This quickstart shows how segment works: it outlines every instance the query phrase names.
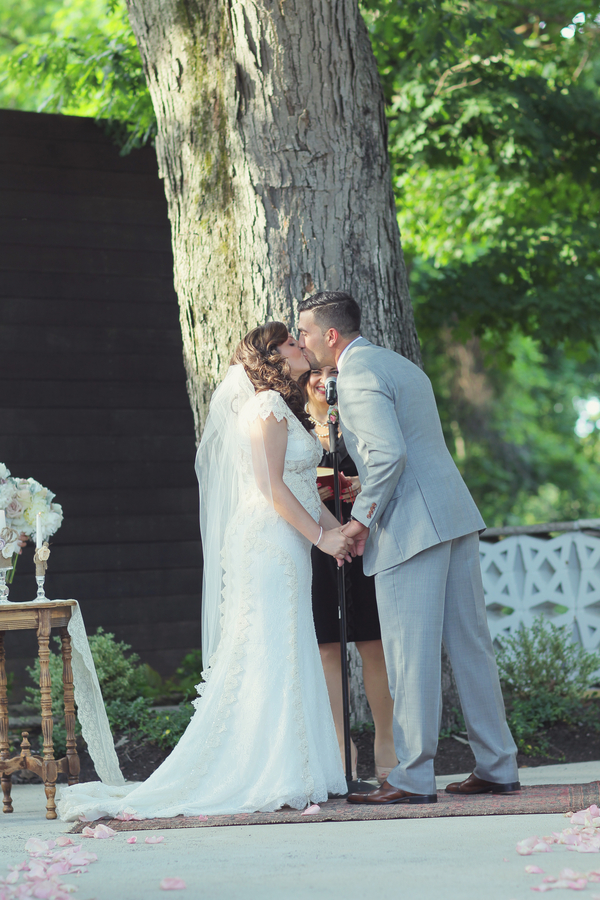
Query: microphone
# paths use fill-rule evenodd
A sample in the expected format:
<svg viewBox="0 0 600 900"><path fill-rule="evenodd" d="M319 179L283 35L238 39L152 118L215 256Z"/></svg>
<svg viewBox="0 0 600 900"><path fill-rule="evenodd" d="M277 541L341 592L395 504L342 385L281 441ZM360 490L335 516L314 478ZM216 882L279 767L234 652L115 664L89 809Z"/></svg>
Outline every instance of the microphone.
<svg viewBox="0 0 600 900"><path fill-rule="evenodd" d="M329 375L325 381L325 390L326 400L330 407L337 403L337 377L333 375Z"/></svg>

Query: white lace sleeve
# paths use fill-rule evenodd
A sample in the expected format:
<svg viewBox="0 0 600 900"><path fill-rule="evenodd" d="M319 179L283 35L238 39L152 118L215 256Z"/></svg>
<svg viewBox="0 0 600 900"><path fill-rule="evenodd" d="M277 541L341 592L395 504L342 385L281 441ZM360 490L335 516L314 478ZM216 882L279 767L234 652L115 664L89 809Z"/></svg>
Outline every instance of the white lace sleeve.
<svg viewBox="0 0 600 900"><path fill-rule="evenodd" d="M260 416L264 421L269 415L273 414L278 422L284 418L289 419L294 415L278 392L271 390L257 393L254 401L252 405L252 414Z"/></svg>
<svg viewBox="0 0 600 900"><path fill-rule="evenodd" d="M72 663L75 701L77 705L77 716L81 726L82 734L98 775L105 784L117 786L126 783L121 773L94 663L90 649L80 608L78 603L73 609L67 628L72 641Z"/></svg>

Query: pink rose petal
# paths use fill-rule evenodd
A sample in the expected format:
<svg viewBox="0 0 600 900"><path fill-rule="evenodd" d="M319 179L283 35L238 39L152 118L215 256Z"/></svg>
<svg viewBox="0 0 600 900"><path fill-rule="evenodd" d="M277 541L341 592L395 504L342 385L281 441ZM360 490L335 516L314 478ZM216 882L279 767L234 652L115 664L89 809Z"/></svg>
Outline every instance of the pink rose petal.
<svg viewBox="0 0 600 900"><path fill-rule="evenodd" d="M97 839L105 839L114 837L117 833L110 827L103 824L99 824L94 827L86 826L82 832L82 836Z"/></svg>
<svg viewBox="0 0 600 900"><path fill-rule="evenodd" d="M586 825L586 816L585 811L579 811L571 816L570 823L576 825Z"/></svg>
<svg viewBox="0 0 600 900"><path fill-rule="evenodd" d="M46 877L46 865L40 861L36 861L31 863L28 871L25 877L29 880L44 880Z"/></svg>
<svg viewBox="0 0 600 900"><path fill-rule="evenodd" d="M146 838L145 839L145 843L148 844L156 844L160 843L164 841L164 836L160 835L161 836L150 836Z"/></svg>
<svg viewBox="0 0 600 900"><path fill-rule="evenodd" d="M320 812L320 806L316 804L312 804L304 810L302 811L301 815L303 816L316 814Z"/></svg>
<svg viewBox="0 0 600 900"><path fill-rule="evenodd" d="M525 871L529 874L543 874L543 870L539 867L535 865L528 865L525 867Z"/></svg>
<svg viewBox="0 0 600 900"><path fill-rule="evenodd" d="M56 897L57 893L57 885L52 883L46 882L45 883L36 885L32 892L32 896L40 900L50 900Z"/></svg>
<svg viewBox="0 0 600 900"><path fill-rule="evenodd" d="M165 878L160 882L160 888L163 890L178 890L186 888L186 883L182 879L175 877L171 877Z"/></svg>
<svg viewBox="0 0 600 900"><path fill-rule="evenodd" d="M127 843L131 844L135 844L137 842L137 838L136 836L132 836L132 837L127 838Z"/></svg>
<svg viewBox="0 0 600 900"><path fill-rule="evenodd" d="M95 862L98 858L96 854L92 853L79 853L70 857L70 861L72 866L84 866L91 862Z"/></svg>
<svg viewBox="0 0 600 900"><path fill-rule="evenodd" d="M47 873L50 875L58 875L67 874L71 870L72 866L70 862L66 861L61 861L51 864L47 869Z"/></svg>
<svg viewBox="0 0 600 900"><path fill-rule="evenodd" d="M98 824L94 830L95 832L94 837L97 839L104 839L113 837L118 833L111 828L103 824Z"/></svg>
<svg viewBox="0 0 600 900"><path fill-rule="evenodd" d="M31 853L38 853L47 851L53 848L55 845L55 841L43 841L37 838L30 838L25 845L25 850Z"/></svg>
<svg viewBox="0 0 600 900"><path fill-rule="evenodd" d="M535 836L530 838L524 839L517 843L516 848L517 853L521 855L531 855L533 851L533 848L537 843L539 839Z"/></svg>
<svg viewBox="0 0 600 900"><path fill-rule="evenodd" d="M202 821L206 821L208 820L208 816L200 814L197 818Z"/></svg>

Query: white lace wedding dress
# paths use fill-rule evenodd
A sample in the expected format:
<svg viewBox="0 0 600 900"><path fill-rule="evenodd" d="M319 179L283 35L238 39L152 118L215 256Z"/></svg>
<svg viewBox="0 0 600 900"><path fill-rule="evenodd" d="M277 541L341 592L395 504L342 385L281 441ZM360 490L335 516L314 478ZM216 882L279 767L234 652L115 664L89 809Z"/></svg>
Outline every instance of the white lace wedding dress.
<svg viewBox="0 0 600 900"><path fill-rule="evenodd" d="M316 486L316 467L322 455L321 444L300 423L277 392L259 393L245 406L241 421L239 446L243 488L240 504L227 529L223 551L224 585L221 613L221 638L195 702L196 711L185 733L166 761L144 783L113 787L100 782L86 783L62 789L57 808L62 819L95 818L131 812L145 818L272 811L286 805L300 810L310 803L327 801L328 793L345 793L346 785L312 618L310 543L273 510L255 485L250 448L250 423L257 415L288 419L288 438L283 481L317 522L321 506Z"/></svg>

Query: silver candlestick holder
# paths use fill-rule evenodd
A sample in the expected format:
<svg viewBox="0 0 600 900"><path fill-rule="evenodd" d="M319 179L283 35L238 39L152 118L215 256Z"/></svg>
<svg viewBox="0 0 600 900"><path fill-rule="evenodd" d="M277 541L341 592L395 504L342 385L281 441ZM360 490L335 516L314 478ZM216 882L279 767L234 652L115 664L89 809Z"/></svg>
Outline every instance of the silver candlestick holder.
<svg viewBox="0 0 600 900"><path fill-rule="evenodd" d="M7 577L9 572L12 568L12 553L10 558L3 557L2 550L16 539L16 533L10 528L4 527L0 532L0 604L4 604L8 603L9 589L7 582Z"/></svg>
<svg viewBox="0 0 600 900"><path fill-rule="evenodd" d="M48 599L45 594L45 577L50 553L49 544L45 541L41 547L36 549L34 556L34 561L36 568L36 572L37 594L35 599L38 601L47 601Z"/></svg>
<svg viewBox="0 0 600 900"><path fill-rule="evenodd" d="M45 594L45 575L39 576L36 575L37 591L35 600L46 600L48 599Z"/></svg>

